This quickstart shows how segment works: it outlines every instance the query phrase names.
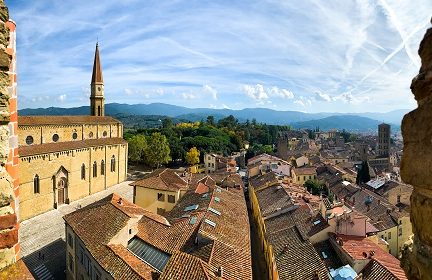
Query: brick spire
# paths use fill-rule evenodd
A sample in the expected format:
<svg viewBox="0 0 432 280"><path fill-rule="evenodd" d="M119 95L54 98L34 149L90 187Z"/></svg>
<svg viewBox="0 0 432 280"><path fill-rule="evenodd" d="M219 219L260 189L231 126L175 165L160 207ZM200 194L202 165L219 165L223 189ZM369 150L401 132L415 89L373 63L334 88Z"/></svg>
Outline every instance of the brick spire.
<svg viewBox="0 0 432 280"><path fill-rule="evenodd" d="M96 47L94 60L92 78L91 83L103 83L102 67L100 62L99 51L98 43L97 42Z"/></svg>

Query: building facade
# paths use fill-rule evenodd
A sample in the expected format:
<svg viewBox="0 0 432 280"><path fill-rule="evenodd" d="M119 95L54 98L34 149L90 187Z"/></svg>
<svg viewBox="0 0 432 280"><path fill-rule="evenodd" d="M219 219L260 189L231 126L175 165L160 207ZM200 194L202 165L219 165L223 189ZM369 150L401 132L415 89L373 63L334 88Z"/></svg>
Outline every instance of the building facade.
<svg viewBox="0 0 432 280"><path fill-rule="evenodd" d="M20 211L21 219L24 220L97 192L124 181L127 176L127 142L122 138L123 132L123 127L122 123L110 117L104 116L104 91L98 44L96 47L91 86L92 91L90 99L91 111L91 116L24 116L18 118L19 136L20 176Z"/></svg>

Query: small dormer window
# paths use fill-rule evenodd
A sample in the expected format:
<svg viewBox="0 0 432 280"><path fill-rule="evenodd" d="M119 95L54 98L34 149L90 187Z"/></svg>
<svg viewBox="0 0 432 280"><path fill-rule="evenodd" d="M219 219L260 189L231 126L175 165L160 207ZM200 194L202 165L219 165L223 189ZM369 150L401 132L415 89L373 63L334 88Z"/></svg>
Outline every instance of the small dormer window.
<svg viewBox="0 0 432 280"><path fill-rule="evenodd" d="M75 131L72 135L73 140L76 140L78 137L78 135Z"/></svg>
<svg viewBox="0 0 432 280"><path fill-rule="evenodd" d="M104 131L103 133L103 137L107 137L107 131Z"/></svg>

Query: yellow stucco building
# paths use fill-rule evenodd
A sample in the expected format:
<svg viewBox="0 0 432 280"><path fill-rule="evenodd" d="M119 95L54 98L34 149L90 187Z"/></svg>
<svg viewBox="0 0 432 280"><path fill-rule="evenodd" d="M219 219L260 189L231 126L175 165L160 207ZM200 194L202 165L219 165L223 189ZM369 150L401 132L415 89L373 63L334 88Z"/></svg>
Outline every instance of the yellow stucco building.
<svg viewBox="0 0 432 280"><path fill-rule="evenodd" d="M188 183L184 174L178 174L173 170L164 168L156 170L142 179L132 183L133 189L133 203L147 210L157 214L162 214L173 209L180 198L185 194L188 189Z"/></svg>
<svg viewBox="0 0 432 280"><path fill-rule="evenodd" d="M92 76L90 101L91 111L89 116L23 116L18 118L19 136L19 152L20 204L20 219L24 220L58 207L64 203L68 203L105 189L126 179L127 173L127 142L122 138L123 132L123 124L113 118L104 116L104 93L102 71L97 44L96 49Z"/></svg>

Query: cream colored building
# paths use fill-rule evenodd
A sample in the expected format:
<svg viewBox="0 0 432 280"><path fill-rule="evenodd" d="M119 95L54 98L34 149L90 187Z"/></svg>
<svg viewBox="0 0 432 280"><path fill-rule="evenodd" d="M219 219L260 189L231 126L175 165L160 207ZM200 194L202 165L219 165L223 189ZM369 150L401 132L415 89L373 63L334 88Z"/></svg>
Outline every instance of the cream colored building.
<svg viewBox="0 0 432 280"><path fill-rule="evenodd" d="M317 175L316 168L306 167L304 168L296 168L292 170L292 174L293 182L300 185L303 185L306 181L311 180L315 180L317 179Z"/></svg>
<svg viewBox="0 0 432 280"><path fill-rule="evenodd" d="M188 184L185 173L177 174L174 170L168 169L158 169L145 177L144 179L131 183L133 187L133 203L147 210L157 214L162 214L172 209L180 198L185 194L188 189Z"/></svg>
<svg viewBox="0 0 432 280"><path fill-rule="evenodd" d="M96 103L100 109L93 110L89 116L23 116L18 118L19 136L19 150L20 206L20 219L24 220L84 197L100 191L125 180L127 175L127 142L122 138L123 132L123 127L122 123L110 117L103 116L104 108L102 69L100 63L98 46L96 46L95 61L91 83L92 93L90 98L92 106Z"/></svg>

